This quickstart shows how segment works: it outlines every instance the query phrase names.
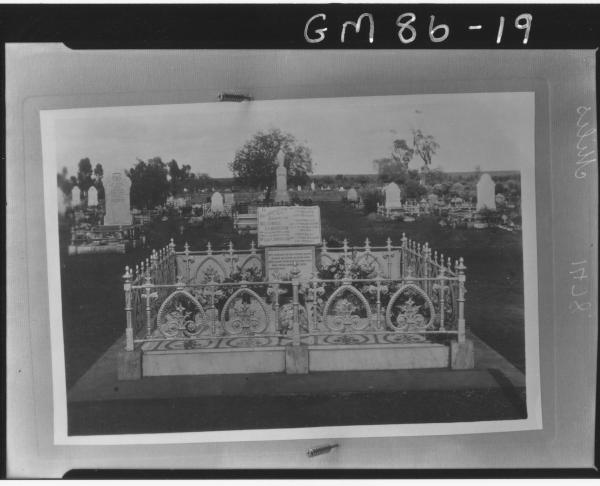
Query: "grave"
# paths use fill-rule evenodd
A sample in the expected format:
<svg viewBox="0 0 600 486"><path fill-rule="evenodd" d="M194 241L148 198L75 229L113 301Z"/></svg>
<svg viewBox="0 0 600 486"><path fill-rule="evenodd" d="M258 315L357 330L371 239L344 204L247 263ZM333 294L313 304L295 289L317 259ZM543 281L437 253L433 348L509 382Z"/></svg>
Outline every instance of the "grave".
<svg viewBox="0 0 600 486"><path fill-rule="evenodd" d="M394 181L384 187L385 207L387 209L395 209L402 208L401 197L401 191L399 187Z"/></svg>
<svg viewBox="0 0 600 486"><path fill-rule="evenodd" d="M60 215L64 215L67 209L68 205L67 199L63 191L58 187L57 188L57 203L58 211Z"/></svg>
<svg viewBox="0 0 600 486"><path fill-rule="evenodd" d="M357 202L359 198L358 195L358 193L355 188L350 188L347 193L347 200L350 202Z"/></svg>
<svg viewBox="0 0 600 486"><path fill-rule="evenodd" d="M80 205L81 201L81 192L78 186L74 186L72 189L71 194L71 203L72 207L75 207Z"/></svg>
<svg viewBox="0 0 600 486"><path fill-rule="evenodd" d="M433 254L428 245L418 245L403 236L401 246L394 246L389 238L384 246L374 245L367 239L362 247L351 247L345 239L342 247L328 248L322 240L319 206L273 206L257 208L258 248L253 243L249 250L234 250L232 242L225 249L214 249L209 242L205 250L191 251L187 243L179 253L172 242L167 251L163 249L133 273L127 267L124 275L126 300L133 303L127 309L126 358L120 361L119 375L124 379L138 379L143 376L268 373L306 374L311 371L371 370L425 368L473 368L473 348L465 337L464 292L465 267L462 259L453 262ZM142 292L158 299L149 314L145 307ZM164 267L174 267L175 272L164 280ZM362 276L353 275L357 268L372 269ZM430 334L438 334L445 339L430 339ZM317 272L317 261L319 268L334 274Z"/></svg>
<svg viewBox="0 0 600 486"><path fill-rule="evenodd" d="M378 204L377 211L378 214L383 216L388 219L395 219L399 217L403 214L403 206L401 200L401 191L399 187L396 183L392 182L391 183L383 187L382 190L384 197L384 204L382 205Z"/></svg>
<svg viewBox="0 0 600 486"><path fill-rule="evenodd" d="M481 177L477 184L477 201L476 210L478 211L485 208L492 210L496 210L495 191L495 184L489 174L485 173Z"/></svg>
<svg viewBox="0 0 600 486"><path fill-rule="evenodd" d="M72 229L71 243L68 248L68 255L75 255L93 253L125 253L140 244L141 240L140 228L133 224L133 216L130 204L130 193L131 181L124 173L116 172L104 181L105 199L105 212L103 225L83 230L77 226ZM88 197L92 189L88 190ZM92 193L92 199L95 190Z"/></svg>
<svg viewBox="0 0 600 486"><path fill-rule="evenodd" d="M223 197L220 192L217 191L212 194L211 199L210 207L212 212L215 213L220 213L224 212L224 204Z"/></svg>
<svg viewBox="0 0 600 486"><path fill-rule="evenodd" d="M96 188L92 185L88 190L88 195L87 193L88 201L88 207L98 206L98 195Z"/></svg>
<svg viewBox="0 0 600 486"><path fill-rule="evenodd" d="M265 247L265 266L267 279L278 280L290 280L293 272L298 272L297 279L308 280L316 271L315 247L321 245L321 223L319 206L285 206L281 207L264 207L258 208L258 247Z"/></svg>
<svg viewBox="0 0 600 486"><path fill-rule="evenodd" d="M128 226L132 224L133 220L130 203L130 196L131 180L120 172L115 172L105 182L105 207L104 226Z"/></svg>
<svg viewBox="0 0 600 486"><path fill-rule="evenodd" d="M287 169L285 168L284 161L285 155L283 151L279 150L276 159L278 166L276 170L276 190L274 200L276 203L289 202L290 199L287 188Z"/></svg>

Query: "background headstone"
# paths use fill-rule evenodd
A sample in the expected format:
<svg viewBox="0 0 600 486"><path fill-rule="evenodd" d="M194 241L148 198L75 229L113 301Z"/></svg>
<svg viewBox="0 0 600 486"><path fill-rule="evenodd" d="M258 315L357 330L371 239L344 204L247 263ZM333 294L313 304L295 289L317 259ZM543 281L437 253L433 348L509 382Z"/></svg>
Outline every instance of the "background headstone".
<svg viewBox="0 0 600 486"><path fill-rule="evenodd" d="M88 206L97 206L98 204L98 197L96 188L92 185L88 190Z"/></svg>
<svg viewBox="0 0 600 486"><path fill-rule="evenodd" d="M396 183L392 182L384 187L385 201L385 208L397 208L402 207L401 200L401 191L399 187Z"/></svg>
<svg viewBox="0 0 600 486"><path fill-rule="evenodd" d="M284 160L285 154L281 149L276 156L276 160L278 164L276 171L276 192L274 198L275 202L287 202L290 200L287 187L287 170L284 165Z"/></svg>
<svg viewBox="0 0 600 486"><path fill-rule="evenodd" d="M122 173L115 171L105 182L105 210L104 225L109 226L116 225L123 226L132 224L133 218L131 211L130 200L130 196L131 180Z"/></svg>
<svg viewBox="0 0 600 486"><path fill-rule="evenodd" d="M217 191L212 194L211 199L211 210L214 212L222 212L224 211L224 207L223 198L222 194Z"/></svg>
<svg viewBox="0 0 600 486"><path fill-rule="evenodd" d="M350 188L347 193L347 197L348 201L354 202L358 201L358 194L355 188Z"/></svg>
<svg viewBox="0 0 600 486"><path fill-rule="evenodd" d="M61 215L65 214L66 210L68 206L67 197L66 199L65 195L62 190L58 187L57 188L57 199L58 213Z"/></svg>
<svg viewBox="0 0 600 486"><path fill-rule="evenodd" d="M495 184L489 174L485 173L481 177L477 184L477 200L476 211L485 208L492 210L496 210L495 193Z"/></svg>
<svg viewBox="0 0 600 486"><path fill-rule="evenodd" d="M71 194L71 203L73 207L80 205L81 201L81 193L80 189L76 186L75 185L72 189Z"/></svg>
<svg viewBox="0 0 600 486"><path fill-rule="evenodd" d="M313 180L310 185L311 191L315 191L315 184Z"/></svg>

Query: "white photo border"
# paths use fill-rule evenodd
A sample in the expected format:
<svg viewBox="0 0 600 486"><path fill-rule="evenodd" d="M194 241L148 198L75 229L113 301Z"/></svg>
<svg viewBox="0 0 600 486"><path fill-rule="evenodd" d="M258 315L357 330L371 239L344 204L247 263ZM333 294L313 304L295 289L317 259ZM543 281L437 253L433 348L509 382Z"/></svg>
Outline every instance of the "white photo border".
<svg viewBox="0 0 600 486"><path fill-rule="evenodd" d="M113 110L117 107L90 107L84 108L49 110L40 110L40 123L42 139L42 154L49 301L49 318L51 338L54 438L54 445L115 445L138 444L174 444L220 442L234 442L308 439L451 435L477 434L501 432L537 430L543 429L540 382L537 250L537 229L535 187L535 146L527 163L521 166L521 193L533 196L521 198L525 342L525 366L527 419L442 423L312 427L300 428L228 430L220 431L172 433L125 434L68 436L67 397L61 287L58 227L58 207L56 181L56 142L54 134L54 123L58 113L74 113L84 110ZM514 91L529 94L530 108L534 114L537 101L535 91ZM163 109L183 106L176 104L140 105L127 107L159 107ZM449 97L460 93L446 93Z"/></svg>

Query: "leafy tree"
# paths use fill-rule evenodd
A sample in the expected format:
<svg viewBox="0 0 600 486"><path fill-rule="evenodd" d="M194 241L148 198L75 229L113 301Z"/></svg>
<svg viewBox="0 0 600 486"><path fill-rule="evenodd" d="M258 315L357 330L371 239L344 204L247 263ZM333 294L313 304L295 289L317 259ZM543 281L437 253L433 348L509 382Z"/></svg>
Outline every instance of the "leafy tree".
<svg viewBox="0 0 600 486"><path fill-rule="evenodd" d="M103 167L100 163L97 163L94 169L93 173L96 180L97 181L101 180L104 174Z"/></svg>
<svg viewBox="0 0 600 486"><path fill-rule="evenodd" d="M168 169L170 188L171 193L175 194L180 193L185 189L192 189L194 185L195 175L191 171L191 166L183 164L180 168L176 160L171 160L167 165Z"/></svg>
<svg viewBox="0 0 600 486"><path fill-rule="evenodd" d="M436 152L439 148L439 144L437 143L432 135L426 135L419 129L412 131L413 137L413 143L414 151L420 156L424 163L426 168L431 165L432 157Z"/></svg>
<svg viewBox="0 0 600 486"><path fill-rule="evenodd" d="M416 180L414 179L408 179L404 185L404 190L407 199L419 199L427 193L427 189Z"/></svg>
<svg viewBox="0 0 600 486"><path fill-rule="evenodd" d="M105 200L105 193L103 184L102 180L104 172L103 167L100 163L97 163L95 167L93 172L94 176L94 180L92 185L97 189L97 195L99 200Z"/></svg>
<svg viewBox="0 0 600 486"><path fill-rule="evenodd" d="M69 178L68 173L68 169L64 166L61 171L62 172L57 173L57 185L65 195L70 195L73 185L73 181Z"/></svg>
<svg viewBox="0 0 600 486"><path fill-rule="evenodd" d="M510 178L505 185L506 188L508 193L513 197L519 197L521 192L521 185L519 180L511 179Z"/></svg>
<svg viewBox="0 0 600 486"><path fill-rule="evenodd" d="M89 158L84 158L79 161L78 167L77 180L77 184L82 193L86 194L88 189L93 185L92 175L93 173L92 169L92 165Z"/></svg>
<svg viewBox="0 0 600 486"><path fill-rule="evenodd" d="M126 171L126 175L131 179L131 202L134 207L141 209L151 209L157 206L165 203L169 192L169 183L167 179L168 169L160 157L150 158L147 162L140 159L137 162L132 168Z"/></svg>
<svg viewBox="0 0 600 486"><path fill-rule="evenodd" d="M464 197L465 189L464 185L459 182L455 182L451 187L449 191L452 196Z"/></svg>
<svg viewBox="0 0 600 486"><path fill-rule="evenodd" d="M388 182L395 181L399 183L404 182L407 178L408 167L400 160L392 158L381 158L373 161L373 165L377 168L379 181Z"/></svg>
<svg viewBox="0 0 600 486"><path fill-rule="evenodd" d="M432 185L440 184L446 180L446 175L440 167L437 167L431 171L428 171L425 175L425 180L427 184Z"/></svg>
<svg viewBox="0 0 600 486"><path fill-rule="evenodd" d="M432 188L432 193L438 196L440 196L444 195L444 189L443 184L439 183L435 184L434 184Z"/></svg>
<svg viewBox="0 0 600 486"><path fill-rule="evenodd" d="M366 191L362 197L363 203L363 210L365 214L375 213L377 211L377 207L378 203L383 203L383 196L380 190L372 189L373 190Z"/></svg>
<svg viewBox="0 0 600 486"><path fill-rule="evenodd" d="M290 185L303 185L309 182L308 174L312 173L312 161L310 149L298 143L293 135L285 133L278 129L272 129L266 132L259 131L236 152L234 159L229 165L236 181L241 184L259 189L267 189L266 199L270 198L270 193L275 181L277 165L276 157L280 149L284 151L284 164L287 170L287 180Z"/></svg>
<svg viewBox="0 0 600 486"><path fill-rule="evenodd" d="M408 164L412 159L415 152L415 149L408 146L407 141L402 139L398 139L393 142L393 149L391 153L393 160L403 165L405 169L408 170Z"/></svg>

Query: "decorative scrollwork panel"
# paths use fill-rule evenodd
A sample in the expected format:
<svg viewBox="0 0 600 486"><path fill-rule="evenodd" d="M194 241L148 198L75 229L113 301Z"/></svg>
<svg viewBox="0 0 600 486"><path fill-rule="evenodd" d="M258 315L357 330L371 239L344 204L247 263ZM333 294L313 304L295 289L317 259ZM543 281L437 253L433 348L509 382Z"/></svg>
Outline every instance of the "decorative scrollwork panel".
<svg viewBox="0 0 600 486"><path fill-rule="evenodd" d="M323 310L323 322L327 329L336 332L342 332L346 330L362 331L368 328L371 322L371 310L367 300L357 289L350 285L343 285L333 292L329 298Z"/></svg>
<svg viewBox="0 0 600 486"><path fill-rule="evenodd" d="M432 330L436 315L434 304L427 294L417 285L410 283L401 286L390 299L386 312L386 323L388 327L396 331L403 332L408 332Z"/></svg>
<svg viewBox="0 0 600 486"><path fill-rule="evenodd" d="M221 282L227 278L228 274L221 262L211 256L205 258L197 268L193 281L197 283L206 283L210 281Z"/></svg>
<svg viewBox="0 0 600 486"><path fill-rule="evenodd" d="M265 302L257 293L250 289L246 288L240 288L231 295L224 305L221 314L221 320L223 328L228 334L236 335L239 334L258 334L267 330L270 322L268 308Z"/></svg>
<svg viewBox="0 0 600 486"><path fill-rule="evenodd" d="M176 290L164 301L159 310L157 316L157 326L160 333L167 338L186 337L191 337L196 336L208 328L207 321L205 313L201 305L191 294L184 290Z"/></svg>

